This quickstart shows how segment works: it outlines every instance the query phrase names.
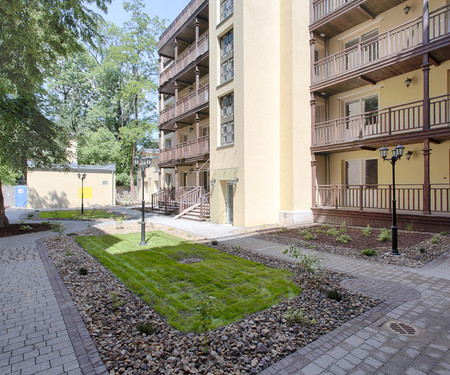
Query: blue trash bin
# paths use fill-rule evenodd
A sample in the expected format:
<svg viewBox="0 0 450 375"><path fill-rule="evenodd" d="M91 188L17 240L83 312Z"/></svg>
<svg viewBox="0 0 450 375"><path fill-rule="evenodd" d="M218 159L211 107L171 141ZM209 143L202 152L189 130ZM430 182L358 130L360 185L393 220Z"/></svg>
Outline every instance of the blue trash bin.
<svg viewBox="0 0 450 375"><path fill-rule="evenodd" d="M27 205L27 186L16 186L15 189L15 206L18 207L26 207Z"/></svg>

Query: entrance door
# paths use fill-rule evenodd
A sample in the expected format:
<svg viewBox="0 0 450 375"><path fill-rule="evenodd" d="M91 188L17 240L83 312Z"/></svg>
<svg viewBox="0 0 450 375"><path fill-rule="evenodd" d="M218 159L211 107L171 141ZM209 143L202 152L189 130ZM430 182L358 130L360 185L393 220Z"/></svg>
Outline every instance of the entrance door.
<svg viewBox="0 0 450 375"><path fill-rule="evenodd" d="M234 185L233 184L228 182L226 186L226 213L227 219L226 223L229 224L233 224L233 196L234 188L233 190Z"/></svg>

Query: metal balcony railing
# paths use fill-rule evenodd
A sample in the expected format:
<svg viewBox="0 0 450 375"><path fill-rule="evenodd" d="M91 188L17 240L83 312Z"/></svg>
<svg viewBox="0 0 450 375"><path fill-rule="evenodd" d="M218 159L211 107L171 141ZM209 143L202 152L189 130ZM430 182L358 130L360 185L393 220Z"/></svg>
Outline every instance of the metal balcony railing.
<svg viewBox="0 0 450 375"><path fill-rule="evenodd" d="M343 117L336 119L314 124L313 131L314 139L313 146L322 146L343 143L358 140L362 140L380 136L384 136L421 130L423 129L423 101L417 101L382 109L375 111L367 112L357 115ZM448 94L430 99L430 129L441 127L450 126L450 94Z"/></svg>
<svg viewBox="0 0 450 375"><path fill-rule="evenodd" d="M423 27L423 20L421 16L384 33L320 60L314 63L313 85L371 65L408 51L422 45ZM430 13L429 21L430 41L433 41L450 34L449 18L450 12L450 4L436 10Z"/></svg>

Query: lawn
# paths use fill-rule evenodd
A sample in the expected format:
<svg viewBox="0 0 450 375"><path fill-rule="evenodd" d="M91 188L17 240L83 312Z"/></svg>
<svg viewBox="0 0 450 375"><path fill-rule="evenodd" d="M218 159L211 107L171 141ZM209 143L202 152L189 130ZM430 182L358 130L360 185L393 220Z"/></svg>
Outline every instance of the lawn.
<svg viewBox="0 0 450 375"><path fill-rule="evenodd" d="M88 220L97 219L114 218L118 215L102 210L96 209L90 210L84 210L84 214L81 214L81 211L75 210L46 211L40 212L40 218L45 219L75 219Z"/></svg>
<svg viewBox="0 0 450 375"><path fill-rule="evenodd" d="M285 270L275 269L222 252L197 243L186 241L162 232L157 231L147 233L148 246L137 246L140 241L140 233L77 237L76 241L108 268L131 290L145 301L173 327L183 332L193 332L199 329L199 318L195 313L200 297L215 296L216 311L212 316L211 329L227 325L240 320L250 314L270 307L283 300L292 298L300 294L301 290L292 283L292 274ZM189 264L179 262L191 258L197 258L203 261Z"/></svg>

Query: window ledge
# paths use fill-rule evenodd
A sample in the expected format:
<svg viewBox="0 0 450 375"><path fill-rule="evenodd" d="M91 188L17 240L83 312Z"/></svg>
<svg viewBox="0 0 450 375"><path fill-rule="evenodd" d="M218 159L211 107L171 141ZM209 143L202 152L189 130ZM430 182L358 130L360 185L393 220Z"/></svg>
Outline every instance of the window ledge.
<svg viewBox="0 0 450 375"><path fill-rule="evenodd" d="M217 24L216 29L217 30L219 28L225 23L234 15L234 11L224 19Z"/></svg>
<svg viewBox="0 0 450 375"><path fill-rule="evenodd" d="M230 144L218 146L216 148L217 151L224 149L230 148L234 147L234 143L233 143L231 144Z"/></svg>
<svg viewBox="0 0 450 375"><path fill-rule="evenodd" d="M229 80L216 86L216 90L220 89L233 82L234 81L234 77Z"/></svg>

